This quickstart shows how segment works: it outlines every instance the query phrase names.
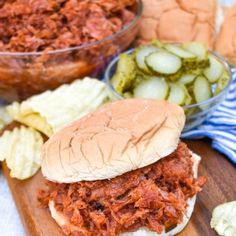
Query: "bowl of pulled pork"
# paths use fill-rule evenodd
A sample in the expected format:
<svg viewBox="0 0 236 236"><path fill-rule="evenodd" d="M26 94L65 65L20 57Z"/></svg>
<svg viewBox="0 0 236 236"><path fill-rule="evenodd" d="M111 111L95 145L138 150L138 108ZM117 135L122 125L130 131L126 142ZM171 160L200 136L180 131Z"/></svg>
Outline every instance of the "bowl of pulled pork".
<svg viewBox="0 0 236 236"><path fill-rule="evenodd" d="M134 40L138 32L139 21L142 11L142 4L141 0L62 0L7 0L5 1L0 1L0 95L1 99L6 101L23 100L33 95L49 89L53 89L65 83L69 83L76 79L81 78L88 75L97 77L101 76L110 60L128 47Z"/></svg>

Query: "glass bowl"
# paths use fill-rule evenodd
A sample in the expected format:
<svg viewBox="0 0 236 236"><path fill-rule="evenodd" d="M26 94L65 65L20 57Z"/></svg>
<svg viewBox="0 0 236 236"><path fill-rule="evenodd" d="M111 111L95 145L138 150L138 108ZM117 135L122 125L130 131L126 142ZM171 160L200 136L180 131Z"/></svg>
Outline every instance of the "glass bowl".
<svg viewBox="0 0 236 236"><path fill-rule="evenodd" d="M134 40L138 32L140 19L142 12L142 0L137 0L136 4L132 10L135 14L135 18L120 30L114 34L99 41L83 44L77 47L61 49L52 51L44 52L15 53L13 52L0 52L0 99L10 102L16 100L23 100L33 95L49 89L54 89L62 84L71 82L76 79L88 76L100 77L103 73L109 61L127 48Z"/></svg>
<svg viewBox="0 0 236 236"><path fill-rule="evenodd" d="M230 78L230 79L227 85L220 93L213 97L200 103L191 104L191 105L182 106L185 112L186 116L186 121L185 125L184 130L185 131L189 130L203 123L212 113L217 107L224 99L229 89L232 78L232 76L231 69L229 65L225 60L225 59L213 51L209 51L209 55L210 54L214 56L223 64L224 68L228 71ZM106 84L110 91L113 98L114 99L125 99L118 93L117 93L110 82L110 81L112 77L115 72L118 60L119 60L119 56L116 57L116 58L111 61L107 68L105 72L105 80ZM133 49L126 51L126 55L132 53ZM216 86L212 86L211 88L214 93L215 87Z"/></svg>

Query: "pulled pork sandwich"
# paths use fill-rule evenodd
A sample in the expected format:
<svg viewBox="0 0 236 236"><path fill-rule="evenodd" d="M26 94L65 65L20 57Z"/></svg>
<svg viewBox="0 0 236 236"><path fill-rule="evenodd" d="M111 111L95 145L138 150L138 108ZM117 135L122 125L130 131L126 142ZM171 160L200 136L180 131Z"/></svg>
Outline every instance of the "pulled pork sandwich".
<svg viewBox="0 0 236 236"><path fill-rule="evenodd" d="M193 210L197 194L205 182L205 177L197 178L197 171L200 157L190 151L186 145L178 140L185 121L185 117L182 108L176 105L163 101L139 99L128 99L118 101L108 104L59 131L45 143L42 153L42 173L48 180L48 188L40 192L39 200L48 207L52 216L66 235L79 236L108 236L121 235L125 236L136 235L174 235L181 231L188 222Z"/></svg>

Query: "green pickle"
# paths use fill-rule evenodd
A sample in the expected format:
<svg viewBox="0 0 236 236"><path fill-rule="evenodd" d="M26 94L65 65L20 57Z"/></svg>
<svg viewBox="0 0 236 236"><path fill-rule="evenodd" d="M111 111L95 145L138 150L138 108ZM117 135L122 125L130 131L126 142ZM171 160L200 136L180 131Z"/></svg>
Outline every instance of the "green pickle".
<svg viewBox="0 0 236 236"><path fill-rule="evenodd" d="M163 48L164 47L164 43L160 42L162 41L157 40L153 40L151 43L152 46L159 48Z"/></svg>
<svg viewBox="0 0 236 236"><path fill-rule="evenodd" d="M217 83L216 88L214 94L215 95L219 94L228 84L230 80L230 76L228 72L225 70L222 75L219 79Z"/></svg>
<svg viewBox="0 0 236 236"><path fill-rule="evenodd" d="M111 82L113 86L118 93L122 94L132 88L135 81L136 73L136 65L134 59L132 55L122 54L121 53L118 63L116 72L113 77L112 76Z"/></svg>

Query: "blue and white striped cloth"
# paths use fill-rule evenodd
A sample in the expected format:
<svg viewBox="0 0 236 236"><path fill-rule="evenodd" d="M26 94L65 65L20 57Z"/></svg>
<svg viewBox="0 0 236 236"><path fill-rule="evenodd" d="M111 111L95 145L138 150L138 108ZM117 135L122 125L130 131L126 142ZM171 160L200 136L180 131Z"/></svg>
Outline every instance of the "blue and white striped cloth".
<svg viewBox="0 0 236 236"><path fill-rule="evenodd" d="M212 139L212 147L220 152L224 154L236 165L236 68L232 69L232 73L233 77L228 94L227 93L226 98L222 103L204 123L195 129L186 132L182 134L182 138L193 139L197 139L205 137Z"/></svg>

